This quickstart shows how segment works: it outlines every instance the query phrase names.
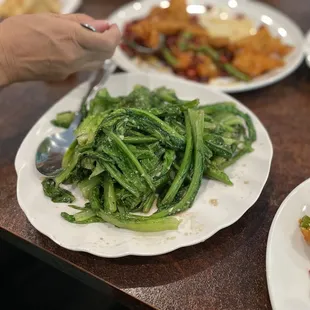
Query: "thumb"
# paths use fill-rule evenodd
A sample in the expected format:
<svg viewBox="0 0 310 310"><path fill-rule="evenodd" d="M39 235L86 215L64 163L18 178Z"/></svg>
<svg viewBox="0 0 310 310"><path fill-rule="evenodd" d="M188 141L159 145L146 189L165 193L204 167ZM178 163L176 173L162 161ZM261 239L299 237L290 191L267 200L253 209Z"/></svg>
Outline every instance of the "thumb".
<svg viewBox="0 0 310 310"><path fill-rule="evenodd" d="M96 20L88 22L89 25L95 28L97 32L101 33L107 30L109 30L110 26L109 22L108 22L104 20Z"/></svg>
<svg viewBox="0 0 310 310"><path fill-rule="evenodd" d="M79 23L88 23L95 20L91 17L85 14L65 14L63 15L59 15L59 17L65 19L73 21Z"/></svg>
<svg viewBox="0 0 310 310"><path fill-rule="evenodd" d="M97 26L97 32L93 32L82 28L80 25L76 29L76 40L84 49L91 50L98 52L108 52L108 54L113 53L116 47L119 43L121 39L121 34L117 26L113 24L110 26L107 22L102 21L94 23L93 22L89 23L92 27ZM99 30L104 30L100 33Z"/></svg>

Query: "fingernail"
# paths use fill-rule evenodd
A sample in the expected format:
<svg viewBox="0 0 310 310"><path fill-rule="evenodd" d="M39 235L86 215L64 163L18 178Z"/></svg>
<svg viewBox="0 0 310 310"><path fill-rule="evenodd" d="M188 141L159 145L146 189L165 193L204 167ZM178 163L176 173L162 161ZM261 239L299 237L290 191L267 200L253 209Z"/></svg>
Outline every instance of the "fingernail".
<svg viewBox="0 0 310 310"><path fill-rule="evenodd" d="M96 20L89 23L89 24L97 30L97 32L100 32L101 33L105 31L110 29L110 25L109 22L108 22L104 20Z"/></svg>

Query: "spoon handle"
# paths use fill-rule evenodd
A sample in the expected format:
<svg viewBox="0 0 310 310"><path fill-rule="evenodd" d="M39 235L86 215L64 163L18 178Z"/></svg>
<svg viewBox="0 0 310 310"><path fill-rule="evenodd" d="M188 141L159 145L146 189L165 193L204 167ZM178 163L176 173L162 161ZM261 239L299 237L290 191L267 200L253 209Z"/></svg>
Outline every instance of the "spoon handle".
<svg viewBox="0 0 310 310"><path fill-rule="evenodd" d="M89 81L90 84L87 92L83 98L81 102L81 107L84 105L88 105L89 104L91 99L93 99L96 94L98 90L107 80L110 76L115 70L116 68L116 64L111 60L106 60L102 68L101 68L97 70L90 76ZM80 108L80 111L76 113L76 115L68 130L73 131L77 128L80 123L82 119L82 114Z"/></svg>
<svg viewBox="0 0 310 310"><path fill-rule="evenodd" d="M109 60L106 60L102 68L99 69L97 73L95 71L94 74L90 79L91 83L90 88L88 92L84 98L82 104L86 104L89 105L91 99L93 99L97 92L103 85L108 79L110 76L115 70L117 66L111 59L107 59Z"/></svg>
<svg viewBox="0 0 310 310"><path fill-rule="evenodd" d="M108 59L104 63L103 67L100 68L91 74L91 75L88 82L90 83L87 93L86 93L81 102L81 106L79 112L77 112L75 117L68 130L72 132L77 128L80 123L82 119L82 108L85 104L87 106L96 93L99 87L100 86L104 84L105 82L109 77L115 70L116 69L116 65L112 60ZM92 26L88 24L82 23L81 22L81 26L88 30L95 32L96 32L96 29Z"/></svg>

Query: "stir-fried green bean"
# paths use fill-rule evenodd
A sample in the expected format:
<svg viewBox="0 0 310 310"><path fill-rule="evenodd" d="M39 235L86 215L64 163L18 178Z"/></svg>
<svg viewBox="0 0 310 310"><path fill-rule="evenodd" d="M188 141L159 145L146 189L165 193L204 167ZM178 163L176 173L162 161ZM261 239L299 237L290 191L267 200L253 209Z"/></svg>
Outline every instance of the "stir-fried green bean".
<svg viewBox="0 0 310 310"><path fill-rule="evenodd" d="M230 63L225 63L221 62L221 57L219 53L214 49L210 46L206 45L204 46L198 47L188 46L188 49L193 49L197 52L203 53L209 56L218 66L224 70L230 75L242 81L250 81L251 77L244 73L240 71Z"/></svg>

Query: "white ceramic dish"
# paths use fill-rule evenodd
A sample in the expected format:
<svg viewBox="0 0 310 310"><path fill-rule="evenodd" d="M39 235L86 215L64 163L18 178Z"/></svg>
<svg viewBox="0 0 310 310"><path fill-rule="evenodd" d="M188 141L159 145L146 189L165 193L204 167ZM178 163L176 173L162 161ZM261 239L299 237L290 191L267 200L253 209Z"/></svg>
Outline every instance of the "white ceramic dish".
<svg viewBox="0 0 310 310"><path fill-rule="evenodd" d="M82 0L61 0L62 6L62 8L61 13L66 14L72 13L76 11L81 5L82 4Z"/></svg>
<svg viewBox="0 0 310 310"><path fill-rule="evenodd" d="M62 6L61 11L62 14L67 14L75 12L80 6L82 4L82 0L60 0ZM0 4L4 2L4 0L0 0Z"/></svg>
<svg viewBox="0 0 310 310"><path fill-rule="evenodd" d="M305 42L305 57L306 63L310 69L310 30L309 30L306 35Z"/></svg>
<svg viewBox="0 0 310 310"><path fill-rule="evenodd" d="M17 196L19 204L34 227L60 245L71 250L84 251L103 257L118 257L128 255L154 255L166 253L181 247L188 246L204 241L221 229L237 221L255 202L259 196L268 177L273 153L272 145L267 132L256 116L240 103L231 97L215 90L211 90L198 84L175 79L170 79L162 75L130 74L114 74L105 85L113 95L127 95L137 83L153 88L165 85L176 90L178 96L185 99L199 98L202 103L212 103L220 101L235 101L240 109L250 114L257 130L257 140L254 144L255 151L247 155L231 167L227 171L234 183L233 187L223 185L217 182L209 181L204 181L193 207L181 215L183 220L178 231L174 231L155 233L140 233L116 228L108 224L74 225L63 220L60 215L61 211L73 212L64 204L55 204L45 197L41 185L41 177L35 169L34 158L37 147L44 137L58 130L49 123L54 118L56 113L66 110L78 110L81 98L87 89L85 83L75 89L61 100L43 115L30 131L24 140L17 154L15 164L18 177L17 188ZM211 203L211 199L216 199L218 204L216 207Z"/></svg>
<svg viewBox="0 0 310 310"><path fill-rule="evenodd" d="M293 21L283 14L275 9L265 4L254 1L240 0L190 0L188 2L192 11L198 12L203 12L206 4L215 6L227 10L228 14L243 13L253 21L257 25L266 24L274 35L280 35L285 42L294 45L295 49L286 59L286 66L272 71L259 77L254 79L250 82L239 82L234 79L228 78L221 78L217 79L211 84L204 84L226 92L238 92L247 91L263 87L274 83L282 79L291 73L299 66L303 59L304 55L303 49L304 39L303 35L300 29ZM109 20L118 25L122 30L126 23L134 19L147 15L151 7L160 3L166 7L169 1L150 0L146 0L141 2L132 2L121 7L110 16ZM128 57L120 48L117 48L114 58L115 62L123 69L129 72L159 72L159 71L147 65L139 65ZM174 75L174 78L183 79ZM161 73L166 74L173 75L170 73Z"/></svg>
<svg viewBox="0 0 310 310"><path fill-rule="evenodd" d="M310 247L305 242L298 226L298 220L304 215L310 215L310 179L308 179L293 190L283 202L278 210L271 227L268 239L266 263L267 271L267 279L270 298L272 306L274 310L301 310L310 309L310 280L309 276L310 264Z"/></svg>

